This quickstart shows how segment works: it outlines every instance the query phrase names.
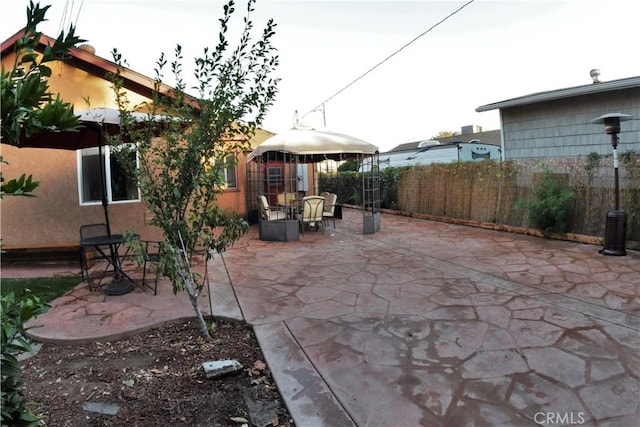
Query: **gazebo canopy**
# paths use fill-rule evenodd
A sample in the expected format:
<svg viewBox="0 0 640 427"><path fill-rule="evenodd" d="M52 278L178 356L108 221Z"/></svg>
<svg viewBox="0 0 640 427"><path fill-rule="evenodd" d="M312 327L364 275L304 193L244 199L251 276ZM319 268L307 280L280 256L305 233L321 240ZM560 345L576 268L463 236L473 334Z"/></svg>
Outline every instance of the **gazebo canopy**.
<svg viewBox="0 0 640 427"><path fill-rule="evenodd" d="M378 147L358 138L343 134L297 126L287 131L277 134L261 143L248 157L247 161L251 161L263 156L273 159L273 155L266 153L280 153L292 155L297 155L299 163L314 163L329 159L334 160L345 160L378 153Z"/></svg>

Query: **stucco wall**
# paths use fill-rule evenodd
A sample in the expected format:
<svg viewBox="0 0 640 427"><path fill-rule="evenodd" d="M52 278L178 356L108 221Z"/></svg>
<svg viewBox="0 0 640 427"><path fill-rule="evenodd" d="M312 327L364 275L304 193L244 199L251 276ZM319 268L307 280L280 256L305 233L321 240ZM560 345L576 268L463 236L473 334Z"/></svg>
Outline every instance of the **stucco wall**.
<svg viewBox="0 0 640 427"><path fill-rule="evenodd" d="M20 248L40 248L74 246L78 244L79 226L104 221L104 213L101 205L80 206L78 194L78 180L77 155L76 151L26 148L21 149L1 144L1 154L10 164L1 166L5 179L17 178L21 173L32 174L34 180L41 182L34 198L18 197L5 197L0 203L1 235L5 249ZM52 76L48 82L52 93L60 93L63 100L72 103L77 111L89 108L115 107L112 91L108 81L62 63L54 63L52 67ZM158 230L145 224L145 206L140 202L111 203L108 208L113 232L121 232L130 227L146 238L159 238L160 234ZM219 205L227 211L246 212L245 193L245 158L240 158L238 166L238 189L228 191L218 199ZM137 94L129 92L129 100L134 104L146 99ZM1 58L4 67L12 66L13 54ZM90 100L88 106L84 99Z"/></svg>

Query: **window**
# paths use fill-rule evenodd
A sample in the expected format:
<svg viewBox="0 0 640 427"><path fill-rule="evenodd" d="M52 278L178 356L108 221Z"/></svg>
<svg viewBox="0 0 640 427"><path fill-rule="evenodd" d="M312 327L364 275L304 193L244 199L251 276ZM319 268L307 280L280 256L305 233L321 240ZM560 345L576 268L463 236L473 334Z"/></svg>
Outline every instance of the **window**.
<svg viewBox="0 0 640 427"><path fill-rule="evenodd" d="M268 167L266 171L267 171L267 181L269 185L279 185L282 181L282 169L279 167Z"/></svg>
<svg viewBox="0 0 640 427"><path fill-rule="evenodd" d="M97 147L80 150L78 152L78 166L79 186L80 204L94 204L102 201L101 168L101 163L103 166L107 184L106 193L108 203L140 200L139 190L134 179L126 173L125 169L118 161L116 157L110 155L110 147L103 147L101 158ZM135 157L135 151L130 154Z"/></svg>
<svg viewBox="0 0 640 427"><path fill-rule="evenodd" d="M223 155L219 154L202 161L206 169L213 169L212 172L216 174L214 185L220 190L237 189L238 187L237 172L237 160L235 154Z"/></svg>
<svg viewBox="0 0 640 427"><path fill-rule="evenodd" d="M232 154L225 157L224 165L224 169L225 189L238 189L237 180L237 169L236 164L237 164L235 155Z"/></svg>

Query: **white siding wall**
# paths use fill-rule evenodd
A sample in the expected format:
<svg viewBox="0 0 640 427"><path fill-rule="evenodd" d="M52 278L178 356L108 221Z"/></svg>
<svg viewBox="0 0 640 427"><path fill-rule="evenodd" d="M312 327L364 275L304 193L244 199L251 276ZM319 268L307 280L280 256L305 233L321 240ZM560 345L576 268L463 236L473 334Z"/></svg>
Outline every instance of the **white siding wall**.
<svg viewBox="0 0 640 427"><path fill-rule="evenodd" d="M501 159L500 152L500 147L495 145L472 143L465 143L459 145L458 157L460 161L467 161L482 160L486 155L488 159L499 160Z"/></svg>
<svg viewBox="0 0 640 427"><path fill-rule="evenodd" d="M547 157L562 157L584 155L594 152L604 155L612 153L611 137L604 132L604 125L594 125L590 121L606 113L620 113L633 115L633 120L622 122L619 137L618 153L630 150L640 151L640 88L636 90L617 91L579 96L566 99L502 109L502 127L504 134L504 154L506 160Z"/></svg>

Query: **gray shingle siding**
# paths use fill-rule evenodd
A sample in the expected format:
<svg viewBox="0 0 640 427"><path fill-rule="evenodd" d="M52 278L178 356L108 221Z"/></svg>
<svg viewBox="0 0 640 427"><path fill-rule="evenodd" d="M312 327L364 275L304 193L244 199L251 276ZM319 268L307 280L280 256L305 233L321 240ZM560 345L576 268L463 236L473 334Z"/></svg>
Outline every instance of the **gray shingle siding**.
<svg viewBox="0 0 640 427"><path fill-rule="evenodd" d="M604 155L611 154L611 137L605 134L603 126L590 123L593 119L607 113L619 113L632 115L634 119L622 123L619 138L619 152L634 150L640 152L640 76L537 93L481 106L475 110L479 112L499 109L501 116L503 159L527 159L582 156L594 152Z"/></svg>
<svg viewBox="0 0 640 427"><path fill-rule="evenodd" d="M604 133L604 126L591 124L591 120L605 113L618 112L632 115L634 119L623 123L621 127L619 152L630 150L640 151L640 88L630 90L618 90L547 101L539 103L502 108L501 113L505 144L505 159L519 159L549 157L561 157L586 155L593 151L602 154L611 154L610 137Z"/></svg>

